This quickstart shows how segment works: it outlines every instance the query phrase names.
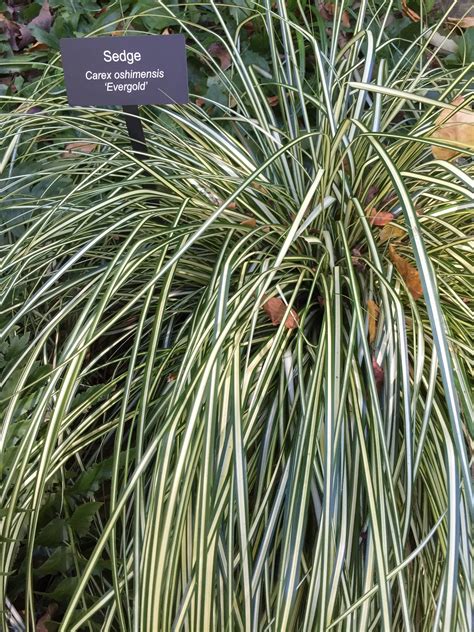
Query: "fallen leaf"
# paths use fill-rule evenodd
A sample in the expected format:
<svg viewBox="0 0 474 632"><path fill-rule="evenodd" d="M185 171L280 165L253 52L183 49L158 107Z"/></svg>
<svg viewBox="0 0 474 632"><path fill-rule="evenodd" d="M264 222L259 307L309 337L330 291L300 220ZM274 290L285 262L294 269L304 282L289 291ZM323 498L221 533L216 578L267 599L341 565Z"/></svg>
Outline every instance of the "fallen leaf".
<svg viewBox="0 0 474 632"><path fill-rule="evenodd" d="M221 69L224 70L228 69L231 65L231 58L230 54L226 48L222 43L216 42L209 46L208 51L210 55L219 59L220 63Z"/></svg>
<svg viewBox="0 0 474 632"><path fill-rule="evenodd" d="M415 22L419 22L421 18L418 14L407 5L407 0L402 0L402 12L413 21Z"/></svg>
<svg viewBox="0 0 474 632"><path fill-rule="evenodd" d="M347 157L344 157L342 161L342 163L343 171L348 174L352 173L351 172L351 168L350 161Z"/></svg>
<svg viewBox="0 0 474 632"><path fill-rule="evenodd" d="M39 42L37 42L31 46L29 50L32 51L44 51L49 50L49 48L46 44Z"/></svg>
<svg viewBox="0 0 474 632"><path fill-rule="evenodd" d="M456 18L447 18L447 22L457 27L466 29L474 27L474 17L471 17L467 16L460 19Z"/></svg>
<svg viewBox="0 0 474 632"><path fill-rule="evenodd" d="M268 189L264 186L261 184L257 182L254 182L252 186L258 191L267 195L269 194Z"/></svg>
<svg viewBox="0 0 474 632"><path fill-rule="evenodd" d="M400 227L395 224L386 224L382 229L379 234L379 240L383 243L389 240L398 240L402 239L406 236L406 232Z"/></svg>
<svg viewBox="0 0 474 632"><path fill-rule="evenodd" d="M241 224L239 225L246 226L247 226L251 228L255 228L257 223L255 218L248 218L239 223Z"/></svg>
<svg viewBox="0 0 474 632"><path fill-rule="evenodd" d="M430 46L435 47L439 51L443 53L452 54L450 53L457 54L459 50L459 46L456 41L447 37L443 34L438 31L434 30L429 30L425 32L424 37L427 42Z"/></svg>
<svg viewBox="0 0 474 632"><path fill-rule="evenodd" d="M244 23L243 27L246 31L249 36L253 34L255 29L255 27L253 21L249 20Z"/></svg>
<svg viewBox="0 0 474 632"><path fill-rule="evenodd" d="M376 206L381 208L388 206L393 206L397 201L397 195L392 191L385 195L375 203ZM378 185L373 185L369 187L366 195L365 204L368 207L370 203L374 203L373 200L379 196L381 190Z"/></svg>
<svg viewBox="0 0 474 632"><path fill-rule="evenodd" d="M345 47L348 41L347 33L343 31L339 31L338 37L337 39L339 48L342 49ZM342 56L347 59L349 55L349 51L345 51L344 55Z"/></svg>
<svg viewBox="0 0 474 632"><path fill-rule="evenodd" d="M367 205L379 194L380 190L378 186L377 185L373 185L371 186L370 186L367 192L366 197L365 204L368 204Z"/></svg>
<svg viewBox="0 0 474 632"><path fill-rule="evenodd" d="M53 19L53 15L50 9L48 0L44 0L42 6L38 15L30 21L28 25L19 25L19 35L17 39L17 50L21 50L33 42L36 39L31 31L31 27L34 26L48 32L51 27Z"/></svg>
<svg viewBox="0 0 474 632"><path fill-rule="evenodd" d="M374 208L369 208L368 213L370 220L370 224L377 226L384 226L394 220L394 215L390 212L382 211L378 211Z"/></svg>
<svg viewBox="0 0 474 632"><path fill-rule="evenodd" d="M26 110L26 114L37 114L42 112L43 110L44 109L38 106L32 106Z"/></svg>
<svg viewBox="0 0 474 632"><path fill-rule="evenodd" d="M67 158L74 157L75 153L79 152L81 153L90 154L99 144L95 143L81 141L78 141L67 144L64 152L62 155L63 158Z"/></svg>
<svg viewBox="0 0 474 632"><path fill-rule="evenodd" d="M336 12L336 5L332 3L323 3L318 6L319 11L324 20L328 21L332 20ZM348 12L345 10L343 10L341 20L341 25L349 29L350 25L350 20Z"/></svg>
<svg viewBox="0 0 474 632"><path fill-rule="evenodd" d="M367 302L368 314L368 322L369 342L371 345L374 341L376 336L378 315L379 315L380 309L378 305L373 300L369 299Z"/></svg>
<svg viewBox="0 0 474 632"><path fill-rule="evenodd" d="M278 325L282 322L288 307L280 297L272 297L265 300L262 306L267 315L269 316L273 325ZM298 315L294 309L291 309L284 323L287 329L294 329L298 327L299 323L299 319Z"/></svg>
<svg viewBox="0 0 474 632"><path fill-rule="evenodd" d="M0 13L0 32L7 36L10 46L14 51L18 51L17 42L17 38L19 34L19 29L18 25L14 22L10 20L2 13Z"/></svg>
<svg viewBox="0 0 474 632"><path fill-rule="evenodd" d="M13 78L11 77L3 77L1 78L0 79L0 84L3 85L4 85L11 89L13 85Z"/></svg>
<svg viewBox="0 0 474 632"><path fill-rule="evenodd" d="M432 151L434 158L442 160L448 160L463 152L463 148L474 149L474 114L470 109L464 108L453 114L451 109L445 108L437 118L436 123L437 129L432 133L432 137L445 141L449 141L462 147L452 149L443 147L432 146ZM452 101L452 105L457 106L461 105L465 97L459 96Z"/></svg>
<svg viewBox="0 0 474 632"><path fill-rule="evenodd" d="M390 258L395 266L397 270L404 280L410 292L415 300L418 300L423 294L419 273L415 267L407 260L398 254L394 246L390 244L388 249Z"/></svg>
<svg viewBox="0 0 474 632"><path fill-rule="evenodd" d="M375 356L373 356L372 360L372 364L373 372L376 384L378 391L383 386L384 378L384 371L382 367L378 364L375 358Z"/></svg>
<svg viewBox="0 0 474 632"><path fill-rule="evenodd" d="M365 269L365 264L363 260L362 259L362 253L361 248L357 246L352 249L351 253L351 257L352 263L356 269L360 272L363 272Z"/></svg>
<svg viewBox="0 0 474 632"><path fill-rule="evenodd" d="M55 603L53 603L48 605L46 613L42 615L36 624L35 628L35 632L49 632L48 627L46 623L51 621L54 615L58 608L58 605Z"/></svg>
<svg viewBox="0 0 474 632"><path fill-rule="evenodd" d="M331 5L327 3L322 3L318 5L318 10L322 18L327 21L331 20L333 16L333 11L331 14L330 9ZM334 8L334 5L331 6Z"/></svg>

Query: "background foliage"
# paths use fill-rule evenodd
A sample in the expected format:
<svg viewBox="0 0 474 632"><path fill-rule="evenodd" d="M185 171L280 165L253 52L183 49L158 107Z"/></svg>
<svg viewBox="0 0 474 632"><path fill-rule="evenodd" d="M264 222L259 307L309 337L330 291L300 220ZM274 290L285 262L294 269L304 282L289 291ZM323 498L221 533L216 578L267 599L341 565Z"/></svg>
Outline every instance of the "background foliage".
<svg viewBox="0 0 474 632"><path fill-rule="evenodd" d="M59 40L63 37L79 37L96 32L107 33L133 29L153 33L180 31L180 20L201 26L196 35L200 44L222 59L222 52L216 44L216 33L222 33L220 21L210 4L191 0L183 2L167 0L162 11L155 0L119 0L115 2L100 0L4 0L0 2L0 51L9 61L0 67L0 94L16 94L20 88L25 96L29 93L27 84L41 73L43 68L59 49ZM443 64L458 67L474 62L474 17L468 3L411 0L407 2L374 2L371 7L374 13L387 10L387 36L397 38L398 54L414 54L410 49L411 42L420 32L420 24L417 20L421 15L422 25L437 28L448 39L442 44ZM271 62L270 41L264 24L249 20L254 3L250 0L218 1L219 13L232 37L239 31L240 53L244 62L257 64L267 70ZM330 34L335 4L302 0L291 0L286 4L289 18L299 21L301 10L319 24L321 36L325 38ZM190 85L193 93L225 102L225 91L213 74L209 74L199 61L194 64L191 58L190 71ZM338 28L339 38L347 39L354 30L357 13L361 5L358 0L345 3L344 18ZM446 20L445 12L448 8L450 19Z"/></svg>

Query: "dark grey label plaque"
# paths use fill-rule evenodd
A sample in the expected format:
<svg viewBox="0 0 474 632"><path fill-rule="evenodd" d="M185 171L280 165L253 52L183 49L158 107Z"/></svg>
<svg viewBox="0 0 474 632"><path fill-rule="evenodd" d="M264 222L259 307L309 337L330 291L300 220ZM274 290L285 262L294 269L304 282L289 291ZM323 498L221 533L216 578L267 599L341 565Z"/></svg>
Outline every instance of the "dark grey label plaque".
<svg viewBox="0 0 474 632"><path fill-rule="evenodd" d="M65 38L60 41L68 100L70 105L130 105L184 103L188 103L188 87L185 42L184 34L159 36L136 36L81 38Z"/></svg>

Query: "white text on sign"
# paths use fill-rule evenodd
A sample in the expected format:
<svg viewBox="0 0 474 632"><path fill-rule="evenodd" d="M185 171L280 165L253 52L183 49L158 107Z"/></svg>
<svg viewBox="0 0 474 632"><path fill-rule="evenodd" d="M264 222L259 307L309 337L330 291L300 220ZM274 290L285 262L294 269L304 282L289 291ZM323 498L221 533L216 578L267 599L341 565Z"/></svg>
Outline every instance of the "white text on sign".
<svg viewBox="0 0 474 632"><path fill-rule="evenodd" d="M113 53L109 50L105 50L103 54L104 61L107 63L114 62L126 62L130 65L141 60L141 56L140 52L131 52L124 49L120 52L115 52Z"/></svg>

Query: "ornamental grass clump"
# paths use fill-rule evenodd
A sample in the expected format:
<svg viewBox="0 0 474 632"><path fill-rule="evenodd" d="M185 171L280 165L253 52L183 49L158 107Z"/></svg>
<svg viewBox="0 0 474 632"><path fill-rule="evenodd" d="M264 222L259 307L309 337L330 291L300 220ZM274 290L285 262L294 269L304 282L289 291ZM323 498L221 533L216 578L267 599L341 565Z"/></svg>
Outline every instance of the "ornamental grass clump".
<svg viewBox="0 0 474 632"><path fill-rule="evenodd" d="M207 65L213 92L184 107L147 107L140 110L150 154L142 160L132 153L120 113L111 109L67 107L58 59L45 69L30 98L10 97L2 114L1 378L2 382L0 598L6 605L1 626L20 612L25 629L33 630L38 616L49 616L65 632L76 630L276 630L467 630L471 629L469 529L472 506L468 454L472 418L468 358L472 343L472 243L468 225L473 201L471 149L439 134L439 114L467 106L468 71L445 69L422 32L401 55L399 40L387 38L384 11L373 12L366 3L347 17L337 3L330 36L311 12L288 13L285 1L262 2L247 9L242 23L259 25L268 33L270 65L244 63L239 28L231 32L225 19L212 34L222 59L206 51L195 24L181 22L191 57ZM433 147L455 151L449 160L434 158ZM350 18L354 27L350 39L342 22ZM207 4L219 19L221 5Z"/></svg>

